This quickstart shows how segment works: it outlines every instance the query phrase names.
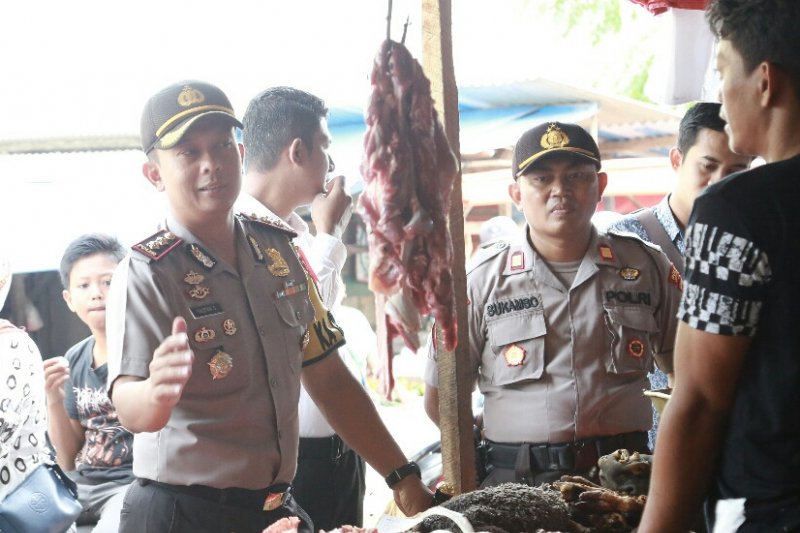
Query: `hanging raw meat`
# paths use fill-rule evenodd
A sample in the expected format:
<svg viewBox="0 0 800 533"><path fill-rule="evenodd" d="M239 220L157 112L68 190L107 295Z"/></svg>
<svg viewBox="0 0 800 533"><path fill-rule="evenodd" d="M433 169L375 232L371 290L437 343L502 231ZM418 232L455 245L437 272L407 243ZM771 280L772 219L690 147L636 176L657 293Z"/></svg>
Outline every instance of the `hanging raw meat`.
<svg viewBox="0 0 800 533"><path fill-rule="evenodd" d="M367 131L364 140L365 151L361 169L366 187L359 200L360 210L369 228L370 289L388 296L386 312L391 332L402 337L412 351L418 348L419 315L432 314L443 329L445 346L449 351L455 348L457 336L452 280L452 247L447 220L453 183L458 167L433 105L429 82L418 63L401 43L387 39L381 46L371 73L372 92L366 116Z"/></svg>

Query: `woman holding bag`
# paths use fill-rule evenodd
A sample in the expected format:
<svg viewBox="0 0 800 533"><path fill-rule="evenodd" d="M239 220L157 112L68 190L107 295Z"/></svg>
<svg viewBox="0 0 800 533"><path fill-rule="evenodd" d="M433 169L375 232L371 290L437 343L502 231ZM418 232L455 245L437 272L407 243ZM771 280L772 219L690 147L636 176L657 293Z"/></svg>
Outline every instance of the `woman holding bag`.
<svg viewBox="0 0 800 533"><path fill-rule="evenodd" d="M47 421L46 416L44 379L41 355L36 345L24 330L0 318L0 530L12 532L22 524L25 531L46 531L50 533L62 533L69 529L80 508L76 501L73 506L66 485L62 485L52 472L36 468L53 463L46 440ZM11 285L10 263L4 249L0 246L0 310L4 304ZM38 519L30 521L28 515L31 509ZM41 495L59 495L58 501ZM32 482L36 483L32 491L26 490ZM74 516L70 516L73 509L77 511ZM30 478L36 472L36 478Z"/></svg>

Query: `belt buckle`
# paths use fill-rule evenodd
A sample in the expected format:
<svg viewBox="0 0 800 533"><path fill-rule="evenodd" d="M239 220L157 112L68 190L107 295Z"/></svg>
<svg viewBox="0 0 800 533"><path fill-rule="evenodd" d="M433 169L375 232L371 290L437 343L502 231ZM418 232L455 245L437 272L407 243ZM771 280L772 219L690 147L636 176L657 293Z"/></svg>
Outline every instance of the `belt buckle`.
<svg viewBox="0 0 800 533"><path fill-rule="evenodd" d="M289 492L288 490L283 492L268 492L264 502L263 509L265 511L272 511L282 506L288 498Z"/></svg>

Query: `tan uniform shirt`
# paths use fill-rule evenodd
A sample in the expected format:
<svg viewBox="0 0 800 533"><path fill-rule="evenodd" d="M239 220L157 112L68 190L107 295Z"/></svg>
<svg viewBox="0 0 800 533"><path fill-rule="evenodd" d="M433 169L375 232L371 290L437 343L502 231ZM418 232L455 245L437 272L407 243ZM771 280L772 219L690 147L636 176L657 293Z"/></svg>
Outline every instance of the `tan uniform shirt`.
<svg viewBox="0 0 800 533"><path fill-rule="evenodd" d="M290 483L295 473L298 437L297 412L301 366L325 357L343 343L343 334L321 302L291 243L292 233L276 229L282 222L264 223L241 218L235 223L239 271L214 257L198 239L172 219L167 222L168 233L163 231L137 245L116 271L109 297L107 320L109 347L109 392L117 376L128 375L147 378L154 350L171 332L173 317L180 315L187 319L189 341L195 356L192 375L166 426L160 432L135 434L133 472L139 477L180 485L200 484L216 487L263 488L276 483ZM225 373L227 355L232 365Z"/></svg>
<svg viewBox="0 0 800 533"><path fill-rule="evenodd" d="M659 365L670 371L681 277L663 253L633 237L599 234L594 233L571 287L565 287L525 238L514 245L501 241L477 253L468 269L469 356L478 384L485 397L484 418L486 437L497 442L564 443L586 438L648 430L652 422L650 401L641 394L648 387L647 372L652 368L654 356L659 358ZM433 372L428 370L426 380L434 385Z"/></svg>

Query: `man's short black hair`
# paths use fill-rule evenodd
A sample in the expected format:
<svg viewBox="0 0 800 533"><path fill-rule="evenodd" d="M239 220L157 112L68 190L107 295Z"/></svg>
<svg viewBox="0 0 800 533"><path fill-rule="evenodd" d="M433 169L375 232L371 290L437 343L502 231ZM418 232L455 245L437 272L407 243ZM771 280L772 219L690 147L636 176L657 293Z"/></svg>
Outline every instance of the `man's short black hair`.
<svg viewBox="0 0 800 533"><path fill-rule="evenodd" d="M250 101L243 117L243 142L245 149L245 171L252 169L259 171L265 171L275 166L282 151L294 138L300 138L309 149L313 144L314 135L319 131L321 120L327 118L328 110L322 98L292 87L279 86L264 90Z"/></svg>
<svg viewBox="0 0 800 533"><path fill-rule="evenodd" d="M67 247L62 257L60 265L60 276L64 289L69 289L69 279L72 269L76 262L84 258L97 254L105 254L111 257L118 263L125 257L126 251L122 245L116 238L103 234L97 233L81 235L71 242Z"/></svg>
<svg viewBox="0 0 800 533"><path fill-rule="evenodd" d="M721 104L712 102L699 102L687 110L680 122L678 133L677 146L679 151L684 155L688 152L690 148L696 144L699 132L703 129L708 129L719 132L724 132L725 121L720 116Z"/></svg>
<svg viewBox="0 0 800 533"><path fill-rule="evenodd" d="M800 0L712 0L707 9L706 15L713 33L719 38L728 40L741 55L746 69L750 73L759 63L768 62L778 66L787 72L793 83L796 94L800 97L800 23Z"/></svg>

